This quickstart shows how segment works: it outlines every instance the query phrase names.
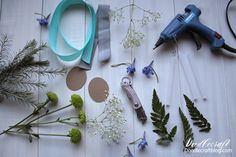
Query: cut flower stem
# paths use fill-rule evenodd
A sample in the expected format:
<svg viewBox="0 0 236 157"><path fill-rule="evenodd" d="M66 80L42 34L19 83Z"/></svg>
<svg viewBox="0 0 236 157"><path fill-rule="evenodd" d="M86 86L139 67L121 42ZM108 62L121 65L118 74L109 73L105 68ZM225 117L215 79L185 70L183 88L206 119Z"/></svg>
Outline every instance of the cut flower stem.
<svg viewBox="0 0 236 157"><path fill-rule="evenodd" d="M15 134L28 135L33 135L46 136L58 136L69 137L69 135L61 134L52 134L38 133L26 133L15 131L9 131L6 133Z"/></svg>
<svg viewBox="0 0 236 157"><path fill-rule="evenodd" d="M23 126L16 131L18 131L29 125L33 122L35 122L35 121L40 119L46 116L54 113L62 110L71 106L73 105L71 104L68 105L63 107L62 107L58 109L52 111L44 114L30 121Z"/></svg>
<svg viewBox="0 0 236 157"><path fill-rule="evenodd" d="M49 103L49 100L47 99L44 104L39 107L37 107L39 108L35 110L29 115L14 125L9 127L9 128L1 133L0 134L1 135L9 131L17 126L28 119L32 116L36 114Z"/></svg>

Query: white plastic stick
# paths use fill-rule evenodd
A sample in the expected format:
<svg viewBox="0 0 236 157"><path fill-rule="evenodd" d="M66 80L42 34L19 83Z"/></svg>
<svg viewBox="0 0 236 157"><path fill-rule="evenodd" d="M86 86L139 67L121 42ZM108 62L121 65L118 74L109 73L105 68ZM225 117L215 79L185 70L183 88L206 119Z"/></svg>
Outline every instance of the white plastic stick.
<svg viewBox="0 0 236 157"><path fill-rule="evenodd" d="M167 88L168 92L167 90L167 94L166 105L169 106L170 106L173 94L174 82L175 79L174 78L176 71L176 61L174 58L174 62L173 62L171 70L173 69L173 70L170 75L169 80L168 82L172 82L170 84L170 88Z"/></svg>
<svg viewBox="0 0 236 157"><path fill-rule="evenodd" d="M198 80L194 71L195 71L192 64L190 62L190 58L191 57L187 56L187 61L189 66L191 70L195 81L199 92L201 97L204 102L205 100L206 102L207 98L205 94L203 94L203 91L200 85L199 80Z"/></svg>
<svg viewBox="0 0 236 157"><path fill-rule="evenodd" d="M190 82L190 80L193 84L193 82L190 77L190 76L191 75L187 75L189 74L191 73L190 72L187 74L187 73L185 67L183 65L181 58L179 58L179 61L183 71L185 77L187 82L190 93L194 101L198 101L198 97L197 96L196 91L197 90L193 90L193 86ZM194 91L194 93L192 92Z"/></svg>

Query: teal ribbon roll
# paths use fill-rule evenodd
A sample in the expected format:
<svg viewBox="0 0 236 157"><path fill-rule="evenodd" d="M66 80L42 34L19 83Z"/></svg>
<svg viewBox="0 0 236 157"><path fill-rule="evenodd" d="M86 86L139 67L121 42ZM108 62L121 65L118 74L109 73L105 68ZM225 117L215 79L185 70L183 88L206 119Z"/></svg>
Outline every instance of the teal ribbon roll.
<svg viewBox="0 0 236 157"><path fill-rule="evenodd" d="M82 0L62 0L55 10L50 24L49 31L49 46L54 53L63 61L73 61L79 58L83 61L88 64L90 64L92 60L93 47L94 43L96 28L96 14L92 6L86 3ZM60 28L60 24L62 16L66 9L73 6L83 6L89 13L91 17L91 21L89 23L86 34L84 46L80 49L73 44L64 34L62 30ZM71 50L71 52L67 53L60 51L57 47L57 39L59 32L61 36L64 43L65 42L67 46L69 46Z"/></svg>

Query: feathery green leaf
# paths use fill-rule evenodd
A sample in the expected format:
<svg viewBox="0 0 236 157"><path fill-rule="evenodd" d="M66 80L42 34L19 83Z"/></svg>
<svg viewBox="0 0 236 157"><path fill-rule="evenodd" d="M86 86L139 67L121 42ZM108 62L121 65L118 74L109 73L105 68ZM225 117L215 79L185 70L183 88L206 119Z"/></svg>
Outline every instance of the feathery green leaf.
<svg viewBox="0 0 236 157"><path fill-rule="evenodd" d="M187 107L192 120L195 122L193 124L199 127L201 129L198 131L203 132L209 132L211 130L211 126L209 122L207 120L200 112L195 106L193 102L185 95L184 96L186 104Z"/></svg>
<svg viewBox="0 0 236 157"><path fill-rule="evenodd" d="M45 43L38 45L35 40L29 41L11 60L9 55L13 53L9 52L8 44L9 46L9 41L7 36L3 36L0 40L0 104L3 100L8 99L22 103L29 104L34 106L38 103L34 99L34 91L38 89L38 88L42 88L46 86L46 84L38 79L41 76L54 77L58 75L61 75L65 73L65 69L49 69L49 61L47 60L34 59L39 57L35 56L40 52L46 47Z"/></svg>
<svg viewBox="0 0 236 157"><path fill-rule="evenodd" d="M177 130L177 126L174 126L171 131L172 132L168 133L166 126L169 120L169 118L170 114L165 112L165 105L162 104L159 99L155 90L154 88L153 92L152 105L153 113L151 113L151 118L153 122L152 122L155 127L156 128L152 131L154 132L160 136L160 137L157 141L157 143L162 145L166 145L172 142Z"/></svg>
<svg viewBox="0 0 236 157"><path fill-rule="evenodd" d="M183 143L184 147L183 151L195 149L193 148L196 148L191 145L189 145L189 141L192 141L193 143L194 138L193 134L192 129L190 126L189 122L187 118L182 111L180 107L179 110L180 117L183 125L184 134L184 138Z"/></svg>

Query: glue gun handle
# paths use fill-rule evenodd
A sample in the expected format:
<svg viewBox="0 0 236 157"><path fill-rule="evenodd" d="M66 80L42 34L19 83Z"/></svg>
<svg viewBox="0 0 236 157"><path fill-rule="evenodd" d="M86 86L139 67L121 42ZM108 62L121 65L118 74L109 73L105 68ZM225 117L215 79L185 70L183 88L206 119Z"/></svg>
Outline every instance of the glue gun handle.
<svg viewBox="0 0 236 157"><path fill-rule="evenodd" d="M212 47L210 48L214 49L217 49L222 47L224 43L224 40L220 34L215 31L214 31L208 27L202 24L198 19L197 17L197 19L192 22L191 21L190 28L191 30L197 33L201 36L205 38L210 42Z"/></svg>

